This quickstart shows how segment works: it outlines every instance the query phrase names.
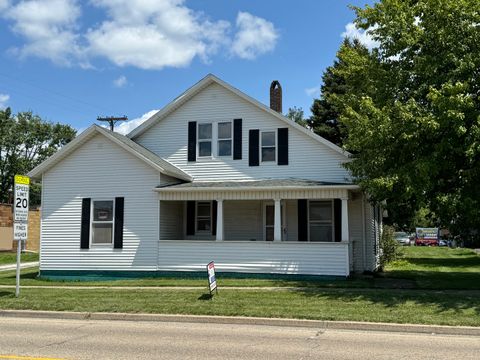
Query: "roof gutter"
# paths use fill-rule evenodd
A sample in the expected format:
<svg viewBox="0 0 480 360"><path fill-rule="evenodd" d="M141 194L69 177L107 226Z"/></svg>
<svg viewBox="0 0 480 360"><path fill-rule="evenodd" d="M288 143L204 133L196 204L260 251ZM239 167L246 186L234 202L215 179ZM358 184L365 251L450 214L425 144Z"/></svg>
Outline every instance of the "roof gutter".
<svg viewBox="0 0 480 360"><path fill-rule="evenodd" d="M199 187L179 188L175 188L175 185L170 187L158 188L154 188L154 191L159 192L192 192L215 191L265 191L288 190L326 190L335 189L356 190L360 190L360 185L348 184L346 185L332 185L310 186L298 187L300 186L284 186L274 187L260 186L254 187L250 186L242 187Z"/></svg>

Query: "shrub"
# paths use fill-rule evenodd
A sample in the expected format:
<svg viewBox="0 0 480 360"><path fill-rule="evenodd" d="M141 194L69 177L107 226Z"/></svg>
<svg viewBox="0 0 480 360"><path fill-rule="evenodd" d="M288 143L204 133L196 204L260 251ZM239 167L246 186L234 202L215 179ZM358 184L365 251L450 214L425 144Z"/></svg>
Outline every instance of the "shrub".
<svg viewBox="0 0 480 360"><path fill-rule="evenodd" d="M398 259L401 254L399 246L397 242L394 237L394 232L395 232L394 228L390 226L384 225L383 228L382 234L380 238L380 271L382 271L387 264Z"/></svg>

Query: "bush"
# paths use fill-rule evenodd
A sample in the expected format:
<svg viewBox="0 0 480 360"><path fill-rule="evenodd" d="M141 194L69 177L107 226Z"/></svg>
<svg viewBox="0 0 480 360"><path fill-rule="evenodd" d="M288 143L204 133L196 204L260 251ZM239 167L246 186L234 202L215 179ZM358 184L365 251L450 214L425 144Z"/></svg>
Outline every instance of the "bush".
<svg viewBox="0 0 480 360"><path fill-rule="evenodd" d="M401 254L399 246L394 237L394 233L395 231L393 227L385 225L383 228L382 234L380 238L380 271L382 271L387 264L398 259Z"/></svg>

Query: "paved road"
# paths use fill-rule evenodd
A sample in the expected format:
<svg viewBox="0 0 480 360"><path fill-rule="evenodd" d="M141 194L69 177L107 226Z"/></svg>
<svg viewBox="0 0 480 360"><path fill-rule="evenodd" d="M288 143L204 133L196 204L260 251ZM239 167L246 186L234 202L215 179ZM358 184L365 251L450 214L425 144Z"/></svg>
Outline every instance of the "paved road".
<svg viewBox="0 0 480 360"><path fill-rule="evenodd" d="M374 332L344 331L289 327L211 324L158 322L63 320L14 318L0 318L0 359L52 358L59 359L260 359L353 359L357 360L370 359L453 359L457 360L480 359L480 337Z"/></svg>

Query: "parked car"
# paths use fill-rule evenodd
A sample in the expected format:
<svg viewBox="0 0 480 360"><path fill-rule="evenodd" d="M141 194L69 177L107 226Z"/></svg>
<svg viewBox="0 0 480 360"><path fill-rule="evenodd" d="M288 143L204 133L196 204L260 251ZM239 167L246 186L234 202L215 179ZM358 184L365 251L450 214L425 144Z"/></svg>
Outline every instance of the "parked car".
<svg viewBox="0 0 480 360"><path fill-rule="evenodd" d="M404 232L395 232L394 237L398 244L404 246L409 246L410 244L410 237L408 233Z"/></svg>

